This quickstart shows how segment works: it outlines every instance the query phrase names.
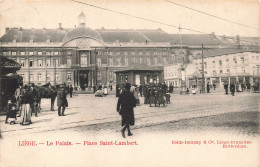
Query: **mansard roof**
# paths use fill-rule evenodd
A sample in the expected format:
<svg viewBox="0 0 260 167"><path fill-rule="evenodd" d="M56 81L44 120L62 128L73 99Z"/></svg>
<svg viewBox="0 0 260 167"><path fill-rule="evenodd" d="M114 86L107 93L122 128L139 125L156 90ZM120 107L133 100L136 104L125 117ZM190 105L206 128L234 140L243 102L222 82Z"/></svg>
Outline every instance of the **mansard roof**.
<svg viewBox="0 0 260 167"><path fill-rule="evenodd" d="M16 42L30 42L30 40L33 40L33 42L45 42L48 40L50 40L52 42L62 42L62 41L65 36L68 29L27 29L17 28L13 28L8 30L7 31L0 39L0 41L5 42L13 42L13 40L16 40Z"/></svg>
<svg viewBox="0 0 260 167"><path fill-rule="evenodd" d="M232 43L228 40L222 40L218 37L213 34L181 34L181 36L178 34L171 34L171 44L174 45L181 45L194 46L198 46L202 44L207 45L231 45Z"/></svg>

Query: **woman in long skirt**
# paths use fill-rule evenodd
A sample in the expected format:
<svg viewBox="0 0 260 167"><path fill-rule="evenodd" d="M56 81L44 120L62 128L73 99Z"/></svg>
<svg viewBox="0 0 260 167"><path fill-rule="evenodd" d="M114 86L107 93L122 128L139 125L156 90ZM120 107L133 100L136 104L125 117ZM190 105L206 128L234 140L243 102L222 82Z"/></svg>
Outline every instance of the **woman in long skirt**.
<svg viewBox="0 0 260 167"><path fill-rule="evenodd" d="M21 116L20 120L21 118L20 124L22 125L29 124L33 123L31 121L31 108L30 104L32 103L32 92L29 86L25 85L24 89L22 89L21 94L21 103L22 107L21 112Z"/></svg>

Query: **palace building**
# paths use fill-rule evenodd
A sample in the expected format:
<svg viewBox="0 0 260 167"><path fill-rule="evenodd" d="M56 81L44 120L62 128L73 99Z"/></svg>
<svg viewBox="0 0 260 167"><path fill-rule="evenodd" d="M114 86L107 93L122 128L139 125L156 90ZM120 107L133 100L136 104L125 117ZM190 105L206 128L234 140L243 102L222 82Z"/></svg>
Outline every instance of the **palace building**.
<svg viewBox="0 0 260 167"><path fill-rule="evenodd" d="M179 35L169 34L160 29L153 30L145 29L138 30L132 29L107 29L103 28L94 30L86 26L86 16L82 11L78 17L79 23L77 27L70 29L63 28L60 22L58 29L36 29L10 28L6 28L6 32L0 39L0 55L12 59L21 64L21 70L17 72L23 77L24 83L34 83L37 85L42 85L48 82L52 84L60 84L64 83L74 86L91 86L94 84L116 84L116 74L122 78L127 77L125 72L135 65L139 65L138 69L132 69L131 82L138 84L141 82L163 82L163 67L167 65L172 65L178 63L189 64L191 59L201 52L201 43L204 43L206 49L233 47L239 46L239 37L234 38L234 40L217 38L214 34L208 35L182 35L182 43L179 39ZM139 69L142 67L148 69L144 66L152 67L149 69L157 69L154 71ZM140 75L137 71L142 71L143 79L140 79Z"/></svg>

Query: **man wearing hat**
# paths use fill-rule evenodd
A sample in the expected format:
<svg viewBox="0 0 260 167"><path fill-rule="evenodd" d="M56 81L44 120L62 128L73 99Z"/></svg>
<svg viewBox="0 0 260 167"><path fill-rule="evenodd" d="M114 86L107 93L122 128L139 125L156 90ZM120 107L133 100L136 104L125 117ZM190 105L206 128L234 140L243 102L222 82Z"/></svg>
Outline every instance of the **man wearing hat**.
<svg viewBox="0 0 260 167"><path fill-rule="evenodd" d="M124 127L123 128L121 132L123 137L125 138L125 131L127 128L128 132L128 136L132 136L132 134L130 130L130 125L134 125L135 123L134 112L133 107L136 107L136 100L134 96L130 91L131 84L127 83L125 85L125 90L119 97L117 105L117 112L121 115L122 119L122 123L120 124Z"/></svg>
<svg viewBox="0 0 260 167"><path fill-rule="evenodd" d="M65 87L64 85L60 85L59 89L57 93L57 100L58 112L58 116L65 116L64 114L66 106L67 107L68 107L68 103L66 97ZM61 111L62 108L62 113Z"/></svg>

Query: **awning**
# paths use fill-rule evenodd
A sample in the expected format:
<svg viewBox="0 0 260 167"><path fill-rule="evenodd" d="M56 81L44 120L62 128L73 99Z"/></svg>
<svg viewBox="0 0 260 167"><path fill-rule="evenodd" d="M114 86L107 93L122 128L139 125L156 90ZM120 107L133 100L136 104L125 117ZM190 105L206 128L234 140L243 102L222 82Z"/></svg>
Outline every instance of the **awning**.
<svg viewBox="0 0 260 167"><path fill-rule="evenodd" d="M21 68L20 64L16 62L13 60L7 58L3 56L0 56L0 73L1 75L5 75L10 73L14 73L20 69Z"/></svg>
<svg viewBox="0 0 260 167"><path fill-rule="evenodd" d="M114 72L117 73L124 72L135 71L158 71L160 72L164 70L162 66L150 66L138 64L139 65L134 64L136 65L131 65L127 67L117 71Z"/></svg>

